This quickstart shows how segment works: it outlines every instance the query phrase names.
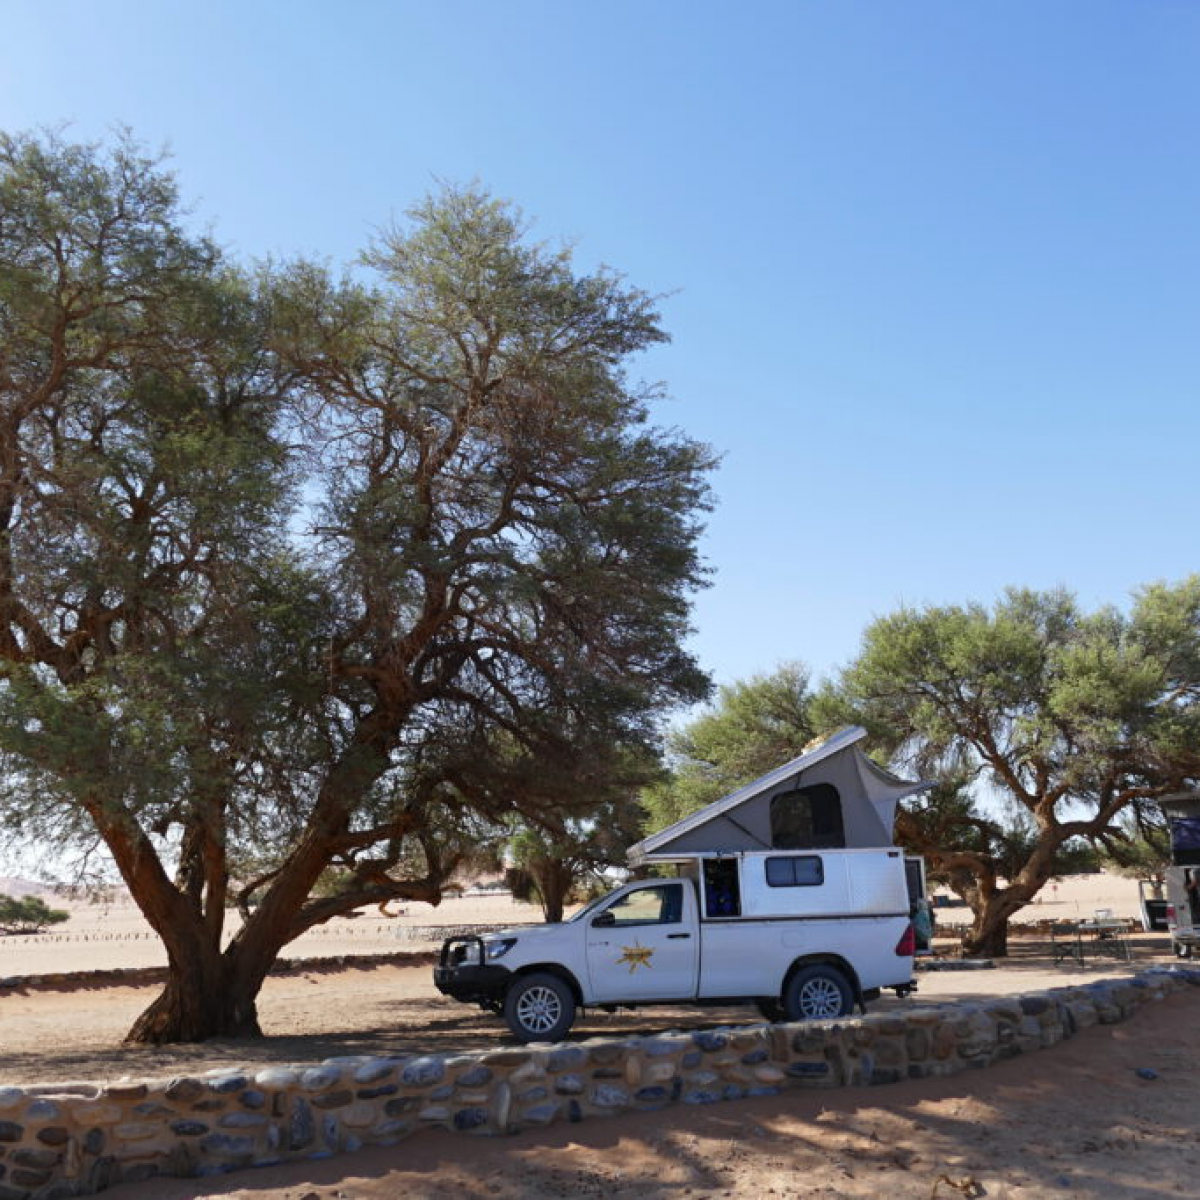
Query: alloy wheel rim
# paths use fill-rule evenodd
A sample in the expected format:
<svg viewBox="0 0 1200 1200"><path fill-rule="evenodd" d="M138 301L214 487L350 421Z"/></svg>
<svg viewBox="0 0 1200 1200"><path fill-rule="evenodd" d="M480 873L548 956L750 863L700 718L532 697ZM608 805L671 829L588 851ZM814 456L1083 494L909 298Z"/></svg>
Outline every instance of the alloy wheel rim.
<svg viewBox="0 0 1200 1200"><path fill-rule="evenodd" d="M805 1015L811 1018L824 1018L838 1016L841 1011L841 990L829 979L813 979L801 989L800 1006Z"/></svg>
<svg viewBox="0 0 1200 1200"><path fill-rule="evenodd" d="M562 1007L559 997L551 988L538 986L529 989L521 996L517 1006L517 1016L522 1026L532 1032L544 1033L552 1028L561 1017Z"/></svg>

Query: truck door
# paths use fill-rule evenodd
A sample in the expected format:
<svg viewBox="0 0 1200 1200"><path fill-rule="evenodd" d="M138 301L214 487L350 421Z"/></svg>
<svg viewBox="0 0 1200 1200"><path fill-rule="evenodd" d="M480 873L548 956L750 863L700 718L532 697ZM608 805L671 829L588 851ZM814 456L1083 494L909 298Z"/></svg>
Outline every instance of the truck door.
<svg viewBox="0 0 1200 1200"><path fill-rule="evenodd" d="M641 886L624 893L589 919L586 938L588 970L594 996L597 1003L634 1002L656 999L690 999L696 995L698 960L698 932L685 881L670 881Z"/></svg>

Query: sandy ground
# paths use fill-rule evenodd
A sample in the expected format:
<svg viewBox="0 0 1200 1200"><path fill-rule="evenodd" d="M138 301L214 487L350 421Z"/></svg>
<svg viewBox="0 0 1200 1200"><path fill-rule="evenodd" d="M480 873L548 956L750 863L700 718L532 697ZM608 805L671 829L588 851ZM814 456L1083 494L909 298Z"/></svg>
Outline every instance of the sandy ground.
<svg viewBox="0 0 1200 1200"><path fill-rule="evenodd" d="M1200 1196L1200 996L1188 994L1145 1010L1126 1025L1090 1030L1065 1046L950 1080L917 1082L885 1088L793 1093L774 1098L619 1117L492 1140L430 1133L398 1146L322 1162L238 1174L225 1181L157 1181L106 1193L116 1200L181 1200L211 1195L256 1200L381 1200L399 1195L416 1197L685 1196L1059 1196ZM509 1043L498 1019L440 997L426 964L318 968L269 978L259 1002L266 1039L158 1049L122 1047L120 1037L157 991L153 986L0 992L0 1084L160 1075L271 1061L312 1061L338 1054L445 1052ZM1135 937L1133 964L1052 965L1043 940L1015 937L1012 957L996 970L923 972L917 998L884 997L872 1011L975 996L1008 994L1091 980L1171 960L1162 934ZM117 930L111 906L107 916L86 911L72 920L76 938L16 947L49 972L136 963L103 958L128 938L102 939ZM661 1009L588 1015L572 1033L577 1037L759 1021L752 1009ZM1046 901L1052 916L1088 916L1096 908L1136 911L1136 888L1127 881L1085 876ZM363 916L329 953L378 952L415 944L395 937L395 926ZM536 916L505 901L449 900L438 915L447 924ZM27 972L12 965L7 944L0 944L0 976ZM427 906L406 916L415 929L431 920ZM1134 1073L1147 1066L1158 1073L1152 1081Z"/></svg>

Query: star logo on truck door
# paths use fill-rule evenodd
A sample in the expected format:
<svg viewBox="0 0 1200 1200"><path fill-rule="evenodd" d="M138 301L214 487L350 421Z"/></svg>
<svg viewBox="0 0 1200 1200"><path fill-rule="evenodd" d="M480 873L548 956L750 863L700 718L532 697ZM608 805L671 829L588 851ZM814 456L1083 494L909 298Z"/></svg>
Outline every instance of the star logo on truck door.
<svg viewBox="0 0 1200 1200"><path fill-rule="evenodd" d="M617 961L618 965L629 963L629 973L633 974L640 965L649 969L653 966L650 961L655 949L651 947L643 947L635 940L634 946L622 946L623 953Z"/></svg>

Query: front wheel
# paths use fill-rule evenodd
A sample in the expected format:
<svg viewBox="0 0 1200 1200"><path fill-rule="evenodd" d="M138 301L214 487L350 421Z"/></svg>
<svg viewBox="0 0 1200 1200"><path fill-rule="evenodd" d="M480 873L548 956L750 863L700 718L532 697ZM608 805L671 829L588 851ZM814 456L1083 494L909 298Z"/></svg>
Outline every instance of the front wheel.
<svg viewBox="0 0 1200 1200"><path fill-rule="evenodd" d="M520 978L508 989L504 1006L505 1020L515 1037L522 1042L563 1040L574 1021L576 1006L570 987L556 976L546 973L534 973Z"/></svg>
<svg viewBox="0 0 1200 1200"><path fill-rule="evenodd" d="M822 963L796 970L784 988L783 1005L787 1020L792 1021L828 1019L849 1015L853 1008L853 993L845 977L837 968Z"/></svg>

